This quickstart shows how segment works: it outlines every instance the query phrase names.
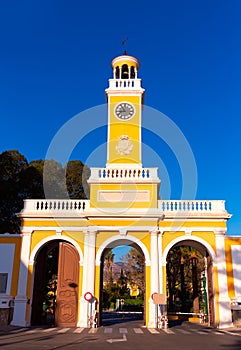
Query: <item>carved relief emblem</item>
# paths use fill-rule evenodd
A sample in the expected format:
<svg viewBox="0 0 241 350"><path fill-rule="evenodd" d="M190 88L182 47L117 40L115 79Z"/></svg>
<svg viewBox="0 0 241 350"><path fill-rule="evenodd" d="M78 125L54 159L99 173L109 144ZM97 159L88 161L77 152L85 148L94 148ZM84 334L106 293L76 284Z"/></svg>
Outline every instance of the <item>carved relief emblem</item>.
<svg viewBox="0 0 241 350"><path fill-rule="evenodd" d="M130 154L133 149L133 145L130 140L128 136L127 135L123 135L121 136L120 137L118 143L116 147L116 150L118 154L123 155Z"/></svg>

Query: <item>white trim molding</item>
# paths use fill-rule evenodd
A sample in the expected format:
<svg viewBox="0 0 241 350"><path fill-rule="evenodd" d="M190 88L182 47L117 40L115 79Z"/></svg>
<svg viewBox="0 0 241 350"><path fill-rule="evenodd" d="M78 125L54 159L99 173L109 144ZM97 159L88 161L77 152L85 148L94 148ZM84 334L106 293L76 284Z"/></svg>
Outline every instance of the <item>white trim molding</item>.
<svg viewBox="0 0 241 350"><path fill-rule="evenodd" d="M78 252L79 253L80 261L80 265L83 265L83 253L81 249L75 240L67 236L57 235L51 235L53 236L49 236L43 239L38 243L36 245L32 251L29 260L29 265L34 265L36 255L41 248L42 246L51 241L56 240L60 240L68 242L74 246Z"/></svg>
<svg viewBox="0 0 241 350"><path fill-rule="evenodd" d="M101 262L101 257L104 250L105 249L109 247L113 242L120 243L117 245L124 245L129 243L130 245L130 242L137 244L141 249L145 257L145 264L146 266L150 266L150 255L145 245L137 238L128 234L129 235L124 238L123 239L123 235L119 234L121 235L116 235L111 237L102 243L100 247L98 249L96 256L96 266L100 266Z"/></svg>

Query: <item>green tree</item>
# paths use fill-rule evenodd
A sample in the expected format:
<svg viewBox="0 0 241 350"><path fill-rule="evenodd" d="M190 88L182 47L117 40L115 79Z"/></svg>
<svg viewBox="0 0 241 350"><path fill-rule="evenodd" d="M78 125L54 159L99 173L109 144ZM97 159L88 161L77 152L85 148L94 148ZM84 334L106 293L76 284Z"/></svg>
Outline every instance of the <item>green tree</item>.
<svg viewBox="0 0 241 350"><path fill-rule="evenodd" d="M22 208L23 204L21 196L21 185L22 173L28 168L28 163L25 157L16 150L9 150L11 151L6 151L0 154L0 232L18 233L19 231L20 220L16 215Z"/></svg>
<svg viewBox="0 0 241 350"><path fill-rule="evenodd" d="M66 172L66 183L69 197L72 199L84 199L89 198L89 187L87 181L88 177L89 179L90 172L89 168L85 166L84 165L80 160L73 160L68 162L65 168Z"/></svg>
<svg viewBox="0 0 241 350"><path fill-rule="evenodd" d="M43 175L43 182L45 197L47 199L65 199L69 198L67 191L66 184L65 171L60 162L56 162L55 160L51 159L49 160L45 160L44 162Z"/></svg>
<svg viewBox="0 0 241 350"><path fill-rule="evenodd" d="M105 280L106 280L107 285L112 285L113 283L113 277L112 268L114 261L114 255L112 250L111 250L105 255L104 260L104 268L106 272Z"/></svg>
<svg viewBox="0 0 241 350"><path fill-rule="evenodd" d="M79 199L86 198L89 194L87 179L88 179L90 172L89 168L84 166L81 161L72 161L68 162L67 166L63 168L62 164L53 160L34 160L29 163L23 155L16 150L11 150L0 153L0 233L18 233L20 230L20 220L16 214L23 210L23 199L41 199L45 198L54 199L59 199L70 198Z"/></svg>
<svg viewBox="0 0 241 350"><path fill-rule="evenodd" d="M145 259L144 254L135 248L132 247L126 255L122 257L122 261L125 263L126 269L126 274L128 281L129 285L137 285L139 289L141 295L143 296L145 291L145 281L144 277Z"/></svg>
<svg viewBox="0 0 241 350"><path fill-rule="evenodd" d="M190 312L193 306L193 299L198 295L201 301L201 275L204 270L204 258L202 254L196 249L190 246L176 246L171 249L168 254L166 267L167 277L168 306L168 311L175 311L180 310L184 312ZM195 276L192 275L194 271L192 267L191 260L194 255L197 260L197 264L195 270ZM194 287L194 280L196 284ZM194 293L195 289L198 291ZM177 302L178 299L181 302ZM197 295L193 295L196 293Z"/></svg>

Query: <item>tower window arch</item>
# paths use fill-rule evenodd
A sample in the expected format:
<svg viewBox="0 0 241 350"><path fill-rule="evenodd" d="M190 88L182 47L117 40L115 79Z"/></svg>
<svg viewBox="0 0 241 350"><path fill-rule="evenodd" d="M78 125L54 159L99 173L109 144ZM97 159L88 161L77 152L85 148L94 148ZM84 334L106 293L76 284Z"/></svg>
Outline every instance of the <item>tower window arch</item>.
<svg viewBox="0 0 241 350"><path fill-rule="evenodd" d="M118 65L115 70L115 78L118 79L120 78L120 69Z"/></svg>
<svg viewBox="0 0 241 350"><path fill-rule="evenodd" d="M128 79L129 77L129 71L128 66L127 64L123 64L122 67L122 71L121 78L124 79Z"/></svg>
<svg viewBox="0 0 241 350"><path fill-rule="evenodd" d="M135 79L136 78L135 73L135 67L133 66L131 66L130 77L131 79Z"/></svg>

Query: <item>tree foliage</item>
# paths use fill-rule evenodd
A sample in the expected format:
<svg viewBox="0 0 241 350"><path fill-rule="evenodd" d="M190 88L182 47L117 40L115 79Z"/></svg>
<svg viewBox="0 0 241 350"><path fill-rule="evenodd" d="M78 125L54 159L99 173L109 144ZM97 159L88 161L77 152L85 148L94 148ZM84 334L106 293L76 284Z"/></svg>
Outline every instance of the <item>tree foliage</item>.
<svg viewBox="0 0 241 350"><path fill-rule="evenodd" d="M166 269L167 277L168 308L169 311L177 311L190 312L193 306L193 301L197 296L200 300L202 299L201 286L201 279L202 273L205 268L205 264L203 255L196 249L192 247L188 246L175 246L168 252ZM195 259L195 264L193 264L193 259Z"/></svg>
<svg viewBox="0 0 241 350"><path fill-rule="evenodd" d="M141 295L144 295L145 288L144 271L145 265L145 261L144 254L135 248L132 247L129 251L122 259L124 262L127 268L126 275L128 279L129 284L132 286L137 285Z"/></svg>
<svg viewBox="0 0 241 350"><path fill-rule="evenodd" d="M144 259L144 255L135 248L131 248L127 254L121 258L124 264L123 268L121 268L119 277L115 279L112 272L112 268L114 263L114 255L112 249L107 253L104 258L104 275L103 298L103 307L110 307L111 304L114 307L117 299L125 299L125 308L127 303L130 308L130 304L134 304L138 307L143 304L145 290L144 271L145 262ZM130 287L137 286L139 290L140 294L137 298L133 299L130 295Z"/></svg>
<svg viewBox="0 0 241 350"><path fill-rule="evenodd" d="M0 233L19 233L20 229L20 221L17 214L23 209L23 199L60 199L64 198L77 199L84 199L88 198L89 193L87 181L90 171L80 160L69 161L64 167L59 163L54 160L34 160L29 163L25 157L17 150L9 150L0 154Z"/></svg>

